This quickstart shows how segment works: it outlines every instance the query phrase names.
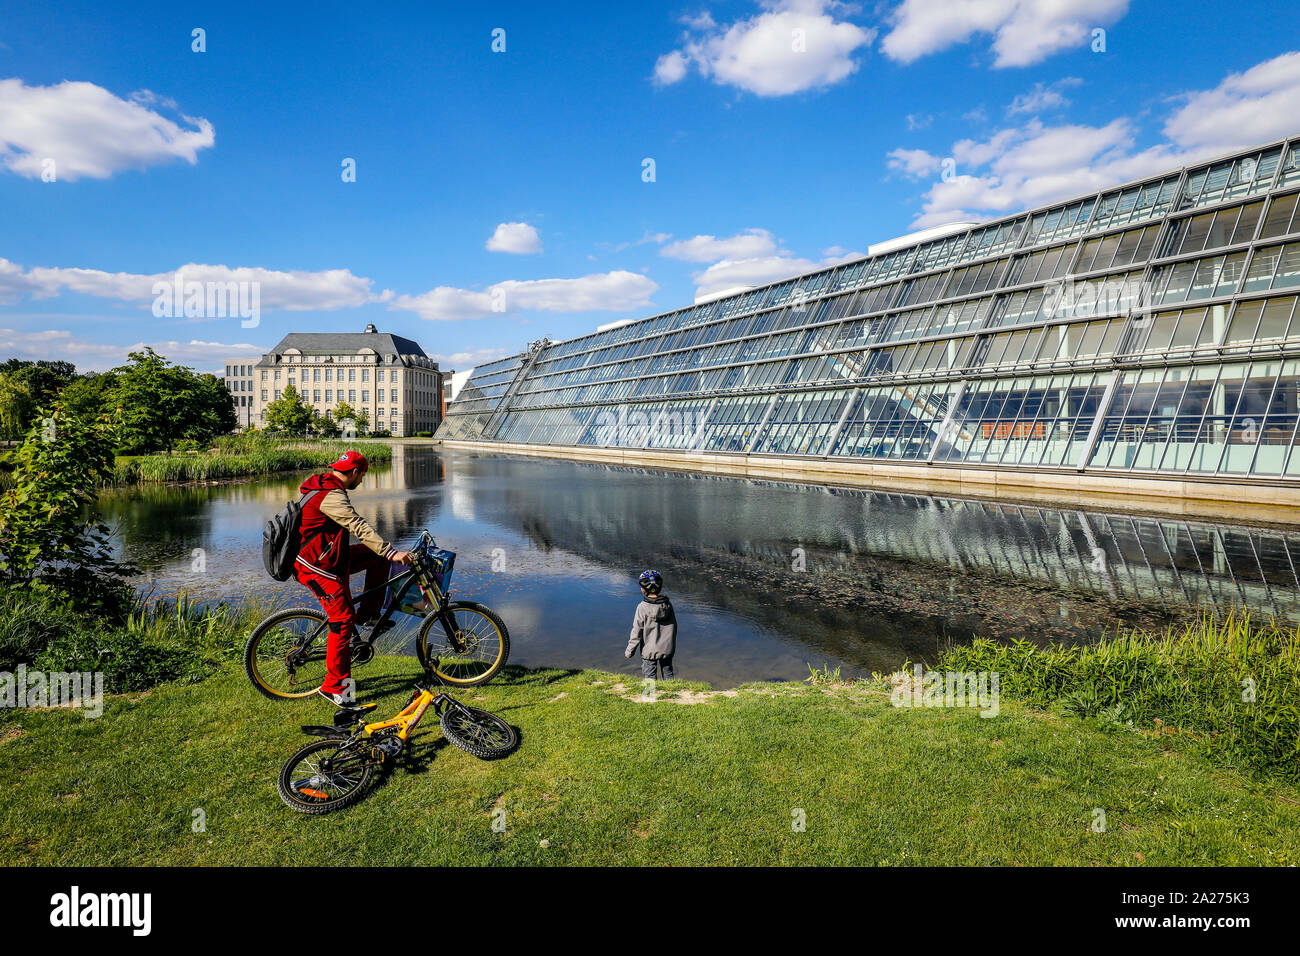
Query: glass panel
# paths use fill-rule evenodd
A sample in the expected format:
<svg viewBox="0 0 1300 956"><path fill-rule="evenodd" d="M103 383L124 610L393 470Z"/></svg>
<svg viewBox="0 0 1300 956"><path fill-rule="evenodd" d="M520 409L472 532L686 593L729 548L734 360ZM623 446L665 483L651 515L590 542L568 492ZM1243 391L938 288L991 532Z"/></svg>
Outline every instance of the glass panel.
<svg viewBox="0 0 1300 956"><path fill-rule="evenodd" d="M1247 276L1241 291L1247 293L1268 289L1272 281L1272 277L1280 257L1282 247L1275 246L1270 248L1258 249L1254 251Z"/></svg>
<svg viewBox="0 0 1300 956"><path fill-rule="evenodd" d="M1296 208L1298 193L1293 193L1288 195L1276 197L1272 200L1262 228L1260 238L1265 239L1283 235L1290 231L1290 224Z"/></svg>
<svg viewBox="0 0 1300 956"><path fill-rule="evenodd" d="M1217 366L1197 366L1190 371L1190 378L1176 413L1167 421L1168 441L1162 458L1155 459L1163 470L1182 471L1189 468L1204 415L1210 404L1219 370Z"/></svg>
<svg viewBox="0 0 1300 956"><path fill-rule="evenodd" d="M1256 340L1261 341L1286 337L1291 315L1296 298L1293 296L1266 300L1264 304L1262 320L1256 335Z"/></svg>
<svg viewBox="0 0 1300 956"><path fill-rule="evenodd" d="M1273 283L1273 288L1286 288L1300 285L1300 243L1291 243L1284 247Z"/></svg>
<svg viewBox="0 0 1300 956"><path fill-rule="evenodd" d="M1265 204L1261 201L1248 204L1241 208L1241 214L1236 224L1230 242L1234 244L1250 241L1253 237L1255 228L1258 223L1260 215Z"/></svg>
<svg viewBox="0 0 1300 956"><path fill-rule="evenodd" d="M1245 380L1233 419L1225 436L1226 449L1219 470L1226 473L1244 473L1250 470L1260 432L1271 404L1273 389L1281 364L1274 362L1257 362L1251 366L1249 377Z"/></svg>

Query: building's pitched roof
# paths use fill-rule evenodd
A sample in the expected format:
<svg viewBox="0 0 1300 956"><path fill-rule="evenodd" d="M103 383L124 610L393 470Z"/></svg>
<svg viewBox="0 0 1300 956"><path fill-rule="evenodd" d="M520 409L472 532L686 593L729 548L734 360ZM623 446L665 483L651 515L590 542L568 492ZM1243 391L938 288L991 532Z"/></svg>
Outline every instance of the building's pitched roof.
<svg viewBox="0 0 1300 956"><path fill-rule="evenodd" d="M289 349L296 349L304 353L356 352L364 348L370 348L380 354L410 355L428 357L421 346L415 341L390 333L377 331L356 333L289 333L269 351L273 353L281 353Z"/></svg>

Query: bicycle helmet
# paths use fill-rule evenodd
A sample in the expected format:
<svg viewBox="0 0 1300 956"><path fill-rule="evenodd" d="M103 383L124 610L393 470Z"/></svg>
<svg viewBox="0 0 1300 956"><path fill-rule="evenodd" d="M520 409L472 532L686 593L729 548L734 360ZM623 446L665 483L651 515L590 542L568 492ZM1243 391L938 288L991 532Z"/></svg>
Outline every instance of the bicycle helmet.
<svg viewBox="0 0 1300 956"><path fill-rule="evenodd" d="M659 593L662 587L662 577L656 570L645 570L639 577L639 583L642 588L648 592L655 594Z"/></svg>

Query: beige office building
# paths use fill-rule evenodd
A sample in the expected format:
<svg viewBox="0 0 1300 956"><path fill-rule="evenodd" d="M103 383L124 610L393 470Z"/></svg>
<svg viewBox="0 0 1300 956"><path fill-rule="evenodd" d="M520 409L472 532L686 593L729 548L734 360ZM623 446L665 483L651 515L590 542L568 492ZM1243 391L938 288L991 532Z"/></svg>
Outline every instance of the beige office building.
<svg viewBox="0 0 1300 956"><path fill-rule="evenodd" d="M292 383L305 403L322 414L336 409L341 401L368 413L371 430L386 429L395 437L435 431L442 419L442 375L436 362L431 361L417 342L369 326L361 333L290 333L253 365L251 423L262 428L266 409Z"/></svg>

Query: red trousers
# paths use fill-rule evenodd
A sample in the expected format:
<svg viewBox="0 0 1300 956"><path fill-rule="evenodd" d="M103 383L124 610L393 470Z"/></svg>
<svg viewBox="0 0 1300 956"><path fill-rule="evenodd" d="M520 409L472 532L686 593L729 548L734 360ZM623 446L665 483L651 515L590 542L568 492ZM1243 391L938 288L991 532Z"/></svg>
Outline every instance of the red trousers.
<svg viewBox="0 0 1300 956"><path fill-rule="evenodd" d="M298 581L309 589L318 598L328 618L327 673L321 689L328 693L343 693L349 686L351 659L351 642L356 633L356 619L367 620L379 614L385 594L382 588L364 598L355 612L349 582L350 574L365 571L364 591L380 588L389 578L390 561L361 544L352 544L349 550L346 572L337 578L328 577L295 564L295 573Z"/></svg>

